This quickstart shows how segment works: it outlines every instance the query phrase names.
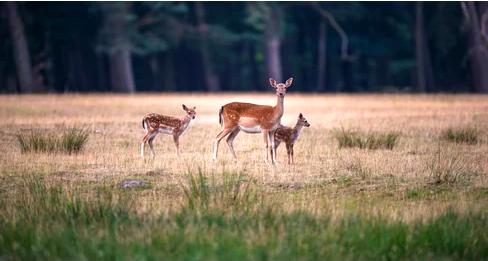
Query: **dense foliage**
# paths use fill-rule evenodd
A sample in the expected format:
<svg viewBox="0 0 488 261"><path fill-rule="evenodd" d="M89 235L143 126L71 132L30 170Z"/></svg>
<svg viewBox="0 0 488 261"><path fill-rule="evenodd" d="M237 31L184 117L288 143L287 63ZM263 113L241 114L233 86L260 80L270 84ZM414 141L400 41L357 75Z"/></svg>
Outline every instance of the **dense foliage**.
<svg viewBox="0 0 488 261"><path fill-rule="evenodd" d="M484 39L479 32L485 30L483 16L488 6L483 3L435 2L335 2L319 3L297 2L134 2L17 2L0 5L0 61L0 92L41 92L48 91L65 92L108 91L132 92L137 91L234 91L265 90L268 76L282 80L290 76L295 77L294 91L418 91L422 92L451 91L459 92L470 91L485 92L482 69L488 59L475 47ZM22 49L23 37L28 46Z"/></svg>

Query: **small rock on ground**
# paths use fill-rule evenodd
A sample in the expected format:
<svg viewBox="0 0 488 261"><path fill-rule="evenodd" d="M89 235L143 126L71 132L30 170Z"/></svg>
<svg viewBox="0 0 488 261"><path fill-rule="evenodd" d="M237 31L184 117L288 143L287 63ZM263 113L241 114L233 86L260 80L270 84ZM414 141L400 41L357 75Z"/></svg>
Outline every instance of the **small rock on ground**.
<svg viewBox="0 0 488 261"><path fill-rule="evenodd" d="M140 180L124 180L121 184L121 188L126 189L131 188L135 188L146 187L149 185L146 181Z"/></svg>

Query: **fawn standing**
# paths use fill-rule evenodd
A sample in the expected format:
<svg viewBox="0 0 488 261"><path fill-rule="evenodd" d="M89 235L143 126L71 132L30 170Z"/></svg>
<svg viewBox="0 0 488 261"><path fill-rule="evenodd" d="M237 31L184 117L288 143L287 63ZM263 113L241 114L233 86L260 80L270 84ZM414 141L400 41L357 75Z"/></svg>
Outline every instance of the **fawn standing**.
<svg viewBox="0 0 488 261"><path fill-rule="evenodd" d="M265 155L264 159L267 164L268 160L268 144L271 143L271 156L273 164L275 163L274 134L280 123L284 110L284 97L288 88L292 85L293 78L289 78L285 83L277 83L274 79L270 78L269 83L276 90L277 100L276 106L257 105L249 103L233 102L222 106L219 112L219 122L224 128L216 137L214 144L214 150L213 159L216 160L218 152L218 147L220 142L225 136L229 135L227 139L227 143L234 158L237 159L233 146L233 141L237 135L241 130L247 133L263 133L264 141L265 145L264 149Z"/></svg>
<svg viewBox="0 0 488 261"><path fill-rule="evenodd" d="M145 143L148 143L152 153L153 157L155 157L155 153L153 147L153 141L157 134L160 133L171 135L172 134L176 149L176 154L179 155L179 137L187 131L189 127L192 120L195 119L196 112L195 111L196 107L190 108L183 104L182 107L187 113L184 117L179 118L158 114L152 113L148 114L143 118L142 123L142 127L146 130L146 134L143 138L141 145L141 157L144 157L144 149Z"/></svg>
<svg viewBox="0 0 488 261"><path fill-rule="evenodd" d="M309 127L310 125L304 116L300 113L296 124L294 128L292 128L285 126L281 126L276 130L274 138L275 140L274 146L275 152L281 142L285 142L288 158L288 164L294 164L294 153L293 148L294 144L298 139L301 132L302 127Z"/></svg>

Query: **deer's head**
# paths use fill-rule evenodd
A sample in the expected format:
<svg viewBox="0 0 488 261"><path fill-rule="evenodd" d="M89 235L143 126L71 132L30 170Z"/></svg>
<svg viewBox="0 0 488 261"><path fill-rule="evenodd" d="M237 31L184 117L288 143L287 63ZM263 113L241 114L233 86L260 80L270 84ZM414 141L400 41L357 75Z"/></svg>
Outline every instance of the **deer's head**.
<svg viewBox="0 0 488 261"><path fill-rule="evenodd" d="M269 78L269 82L272 87L275 88L276 92L276 94L280 97L284 97L287 91L287 90L291 85L293 81L293 78L289 78L285 83L277 83L277 81L272 78Z"/></svg>
<svg viewBox="0 0 488 261"><path fill-rule="evenodd" d="M183 104L182 105L183 110L185 110L187 114L187 118L188 117L191 119L195 119L196 115L196 110L195 112L196 107L190 108Z"/></svg>
<svg viewBox="0 0 488 261"><path fill-rule="evenodd" d="M310 125L307 120L303 115L301 112L298 117L297 125L307 127L311 126Z"/></svg>

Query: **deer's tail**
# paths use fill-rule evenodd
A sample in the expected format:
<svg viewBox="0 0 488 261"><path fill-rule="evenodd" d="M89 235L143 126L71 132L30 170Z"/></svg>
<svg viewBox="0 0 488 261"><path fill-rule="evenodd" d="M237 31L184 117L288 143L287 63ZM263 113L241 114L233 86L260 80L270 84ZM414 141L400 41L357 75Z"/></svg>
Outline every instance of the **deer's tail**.
<svg viewBox="0 0 488 261"><path fill-rule="evenodd" d="M224 107L222 106L219 111L219 124L222 125L223 123L223 111Z"/></svg>
<svg viewBox="0 0 488 261"><path fill-rule="evenodd" d="M219 123L221 126L223 122L224 124L224 117L223 119L224 110L224 106L222 106L221 108L220 106L219 115Z"/></svg>

